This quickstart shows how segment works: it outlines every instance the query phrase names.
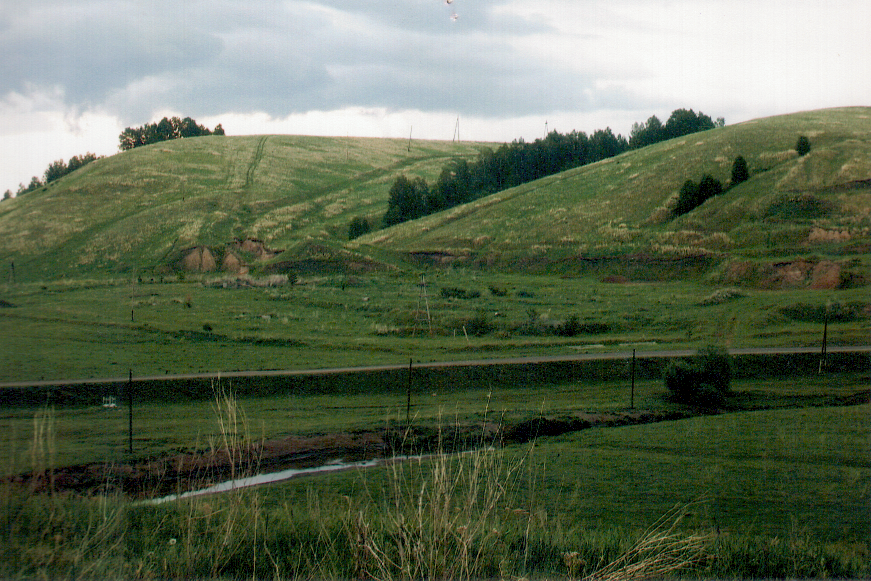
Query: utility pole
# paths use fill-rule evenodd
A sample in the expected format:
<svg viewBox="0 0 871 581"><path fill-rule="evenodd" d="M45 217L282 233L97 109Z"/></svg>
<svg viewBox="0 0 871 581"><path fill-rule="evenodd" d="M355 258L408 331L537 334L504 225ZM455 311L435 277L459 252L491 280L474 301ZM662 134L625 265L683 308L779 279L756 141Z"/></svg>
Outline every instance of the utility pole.
<svg viewBox="0 0 871 581"><path fill-rule="evenodd" d="M822 341L822 345L821 358L819 363L819 367L818 374L822 374L826 367L827 351L827 329L829 314L829 302L827 301L824 314L824 328Z"/></svg>
<svg viewBox="0 0 871 581"><path fill-rule="evenodd" d="M432 335L432 326L431 317L428 300L427 285L425 274L421 273L418 285L419 287L419 294L415 316L415 320L413 332L413 336L416 336L419 325L425 321L428 327L430 335Z"/></svg>
<svg viewBox="0 0 871 581"><path fill-rule="evenodd" d="M631 391L630 408L634 410L634 398L635 380L636 358L636 349L633 349L632 353L631 372Z"/></svg>
<svg viewBox="0 0 871 581"><path fill-rule="evenodd" d="M412 367L413 361L411 357L409 362L408 377L407 396L406 419L406 427L410 426L410 413L411 401L412 379Z"/></svg>
<svg viewBox="0 0 871 581"><path fill-rule="evenodd" d="M133 450L133 395L132 372L132 368L129 372L129 377L127 390L128 400L128 453L132 456Z"/></svg>

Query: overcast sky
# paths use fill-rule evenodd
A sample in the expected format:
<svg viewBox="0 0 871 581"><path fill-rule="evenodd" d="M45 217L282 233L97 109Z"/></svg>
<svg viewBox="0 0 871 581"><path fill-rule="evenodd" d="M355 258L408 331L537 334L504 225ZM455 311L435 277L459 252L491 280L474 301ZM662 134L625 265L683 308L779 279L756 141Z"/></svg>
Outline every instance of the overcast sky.
<svg viewBox="0 0 871 581"><path fill-rule="evenodd" d="M664 122L672 110L683 107L726 119L728 124L759 117L825 107L871 105L871 50L867 37L871 22L871 2L864 0L452 0L199 0L3 0L0 4L0 193L42 173L51 161L87 152L115 154L120 130L173 115L189 116L210 127L221 122L229 135L271 133L397 137L452 139L458 116L462 140L508 141L541 137L545 129L593 131L607 126L627 136L632 123L656 115Z"/></svg>

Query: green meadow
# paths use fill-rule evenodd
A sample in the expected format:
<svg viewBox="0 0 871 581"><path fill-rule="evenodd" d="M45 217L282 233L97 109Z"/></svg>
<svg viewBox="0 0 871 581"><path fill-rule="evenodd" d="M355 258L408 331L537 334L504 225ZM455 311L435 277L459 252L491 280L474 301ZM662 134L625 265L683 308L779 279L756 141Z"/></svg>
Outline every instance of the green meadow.
<svg viewBox="0 0 871 581"><path fill-rule="evenodd" d="M871 108L843 108L760 119L667 141L500 192L421 219L381 229L390 186L399 174L434 181L450 160L473 157L494 144L284 136L202 137L159 143L98 160L36 191L0 204L0 383L205 373L233 392L225 371L297 370L512 357L723 347L813 347L869 344L871 264ZM283 484L151 506L115 494L35 493L17 484L1 483L0 578L590 578L863 578L871 574L868 358L853 368L811 375L788 364L732 379L732 393L717 412L689 408L668 398L661 379L645 372L635 384L634 407L682 419L567 431L500 444L487 430L475 449L357 470L299 478ZM273 382L265 395L245 387L231 402L243 425L229 439L221 399L143 397L134 404L134 455L127 453L127 408L96 405L106 386L62 387L94 392L65 404L5 406L0 412L4 477L86 463L124 466L126 462L215 449L234 441L378 430L405 425L406 392L359 375L323 379L300 392ZM565 425L574 418L630 412L627 360L594 376L522 378L506 370L503 381L420 374L412 385L411 423L432 433L461 426L471 434L486 421L503 427ZM725 192L678 218L671 211L683 182L710 174L726 186ZM730 188L730 167L739 154L749 162L750 179ZM372 232L348 241L348 225L363 217ZM799 134L810 138L811 151L802 157L793 149ZM0 386L5 397L25 388Z"/></svg>
<svg viewBox="0 0 871 581"><path fill-rule="evenodd" d="M414 576L576 578L609 574L629 579L629 571L696 577L863 577L869 573L869 441L868 404L839 407L794 407L803 396L867 393L867 375L851 374L797 381L736 382L735 395L744 402L751 395L759 405L779 400L785 407L700 416L659 423L590 429L493 449L485 437L479 450L298 479L282 484L150 506L137 505L116 495L86 498L63 494L27 496L6 484L2 488L4 505L3 576L96 577L107 574L136 578L191 576L217 578L347 578L362 574L382 579ZM446 427L498 418L556 417L568 413L625 409L625 386L597 383L414 395L414 423ZM123 410L69 408L44 413L25 410L3 416L7 448L26 460L80 461L98 457L110 463L123 456ZM402 404L398 396L316 396L297 398L244 398L236 401L250 438L376 426L398 418ZM222 446L219 403L137 407L137 447L141 454L186 449L192 440L202 446ZM638 385L641 406L669 406L659 381ZM221 538L219 543L202 543L201 538Z"/></svg>

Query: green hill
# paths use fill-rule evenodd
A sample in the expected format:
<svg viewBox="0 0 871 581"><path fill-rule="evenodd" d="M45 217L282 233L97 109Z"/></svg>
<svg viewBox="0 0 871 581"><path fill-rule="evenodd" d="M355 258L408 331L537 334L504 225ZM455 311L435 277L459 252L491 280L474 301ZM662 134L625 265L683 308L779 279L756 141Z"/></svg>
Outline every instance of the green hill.
<svg viewBox="0 0 871 581"><path fill-rule="evenodd" d="M362 237L351 245L362 250L366 244L429 262L458 265L478 264L518 270L581 273L593 270L639 278L670 276L675 272L705 272L735 284L747 279L760 285L780 285L778 266L807 254L800 276L806 284L831 284L813 279L823 256L834 259L836 264L825 272L840 284L860 283L871 237L871 108L846 108L807 112L756 120L671 140L510 189L457 208ZM751 178L677 219L669 211L683 183L710 174L728 186L733 160L741 154L749 164ZM800 134L810 138L813 150L801 158L793 149Z"/></svg>
<svg viewBox="0 0 871 581"><path fill-rule="evenodd" d="M0 205L0 258L6 270L14 260L18 280L47 280L63 277L99 277L131 272L159 272L181 264L191 249L207 249L218 264L232 251L241 263L271 258L297 259L324 241L332 246L347 240L349 222L355 217L365 217L375 226L386 209L388 187L399 171L432 180L451 157L475 155L483 144L421 141L380 139L283 136L222 137L212 136L164 142L103 158L37 191ZM230 242L257 239L258 243L228 247ZM203 265L188 257L186 266L195 270Z"/></svg>
<svg viewBox="0 0 871 581"><path fill-rule="evenodd" d="M748 122L672 140L507 190L446 211L347 241L350 221L364 216L376 227L386 209L391 182L402 173L434 181L453 156L473 156L486 144L414 141L396 140L273 136L192 138L155 144L96 161L41 189L0 205L0 330L4 338L0 380L95 377L192 372L344 366L382 362L437 361L500 355L563 355L631 345L663 347L817 345L826 320L831 344L867 344L871 250L871 107L808 112ZM684 181L709 173L725 183L738 154L749 162L750 179L675 219L668 211ZM811 151L801 158L793 149L800 134L810 138ZM428 297L417 274L432 264L427 275ZM296 285L293 278L265 274L299 273ZM248 269L253 276L231 281Z"/></svg>
<svg viewBox="0 0 871 581"><path fill-rule="evenodd" d="M346 245L349 223L363 216L376 228L385 210L389 186L399 173L434 180L449 158L474 156L484 144L400 140L282 136L206 137L164 142L96 161L45 188L0 205L0 260L7 270L14 261L18 281L115 276L122 273L167 274L174 270L243 272L249 267L268 272L342 271L386 262L488 266L527 272L616 275L644 279L706 273L723 282L778 286L783 278L826 286L862 283L871 234L871 108L847 108L806 112L752 121L671 140L510 189L435 215L374 232ZM733 160L740 154L748 161L751 178L681 217L673 218L670 210L684 181L710 174L727 185ZM799 134L810 138L812 149L805 157L793 151ZM824 257L835 265L818 266Z"/></svg>

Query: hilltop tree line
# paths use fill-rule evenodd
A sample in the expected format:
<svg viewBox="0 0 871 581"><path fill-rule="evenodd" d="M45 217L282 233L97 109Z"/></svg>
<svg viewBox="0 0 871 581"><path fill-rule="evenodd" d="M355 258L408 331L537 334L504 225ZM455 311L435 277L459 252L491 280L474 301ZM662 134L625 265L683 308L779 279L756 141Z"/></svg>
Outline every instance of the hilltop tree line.
<svg viewBox="0 0 871 581"><path fill-rule="evenodd" d="M21 183L15 196L20 196L46 186L50 183L104 156L99 156L89 152L83 155L77 155L70 158L69 162L65 162L62 158L49 164L43 175L43 179L37 176L33 176L30 182L27 186ZM3 200L9 199L13 197L11 190L8 190L4 193Z"/></svg>
<svg viewBox="0 0 871 581"><path fill-rule="evenodd" d="M636 149L670 139L679 137L697 132L724 126L726 121L722 118L718 118L716 122L702 112L696 113L691 109L679 109L674 111L664 125L655 115L650 117L646 123L634 123L630 132L629 145L631 149Z"/></svg>
<svg viewBox="0 0 871 581"><path fill-rule="evenodd" d="M723 125L722 118L716 124L709 116L684 109L678 109L673 112L664 126L654 115L644 124L635 124L629 140L620 135L615 135L610 128L595 131L591 136L577 130L565 135L552 131L544 138L528 143L522 139L500 146L497 150L485 149L471 162L461 159L454 160L445 166L436 182L431 185L421 178L410 179L403 175L398 176L390 190L387 210L382 219L382 226L386 227L453 207L505 189L570 169L603 160L635 148ZM358 222L349 237L363 230Z"/></svg>
<svg viewBox="0 0 871 581"><path fill-rule="evenodd" d="M169 118L165 117L156 123L148 123L142 126L133 128L127 127L119 136L119 148L123 151L150 144L176 139L213 135L224 136L225 132L221 124L216 125L214 130L210 130L189 117L182 119L175 117Z"/></svg>
<svg viewBox="0 0 871 581"><path fill-rule="evenodd" d="M135 128L126 128L119 136L119 148L123 151L140 146L167 140L208 135L226 135L220 123L211 131L188 116L183 119L176 117L169 118L165 117L156 123L151 123ZM42 178L34 175L28 185L21 184L14 196L10 189L4 193L2 201L34 191L47 185L101 157L89 152L83 155L73 156L67 163L62 159L52 162L45 171Z"/></svg>

